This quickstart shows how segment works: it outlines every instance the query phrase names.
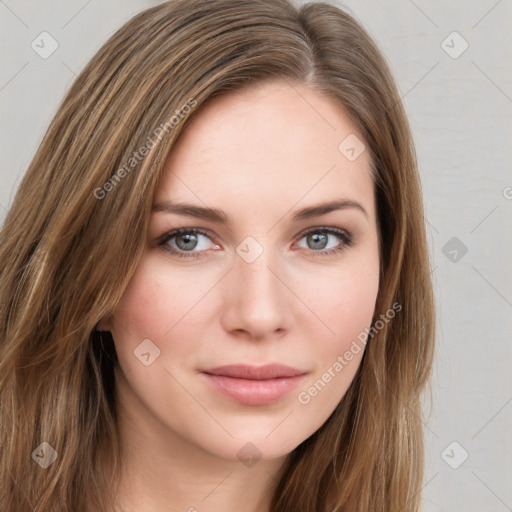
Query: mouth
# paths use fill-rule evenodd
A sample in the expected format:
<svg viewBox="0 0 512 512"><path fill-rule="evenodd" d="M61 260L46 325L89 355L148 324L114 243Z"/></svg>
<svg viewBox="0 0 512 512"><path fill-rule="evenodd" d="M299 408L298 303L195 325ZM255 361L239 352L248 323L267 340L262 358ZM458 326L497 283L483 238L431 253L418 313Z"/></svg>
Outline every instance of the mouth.
<svg viewBox="0 0 512 512"><path fill-rule="evenodd" d="M205 370L201 372L214 390L233 400L246 405L265 405L277 402L291 392L303 379L308 372L280 364L272 364L258 367L245 365L228 365Z"/></svg>

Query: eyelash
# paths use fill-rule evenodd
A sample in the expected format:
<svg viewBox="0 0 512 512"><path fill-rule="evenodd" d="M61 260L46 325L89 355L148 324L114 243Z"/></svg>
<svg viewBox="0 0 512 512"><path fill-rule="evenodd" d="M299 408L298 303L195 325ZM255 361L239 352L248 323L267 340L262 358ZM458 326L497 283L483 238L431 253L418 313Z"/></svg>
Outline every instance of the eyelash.
<svg viewBox="0 0 512 512"><path fill-rule="evenodd" d="M318 251L311 251L319 256L328 256L343 251L345 248L353 245L353 237L348 231L336 228L328 227L315 227L307 230L301 234L299 240L310 234L315 233L330 234L339 238L343 243L334 248ZM164 251L183 258L197 258L201 257L205 251L200 251L190 252L178 250L174 248L170 248L167 244L170 240L181 234L200 234L205 236L210 239L208 232L198 228L180 228L167 233L159 240L158 245Z"/></svg>

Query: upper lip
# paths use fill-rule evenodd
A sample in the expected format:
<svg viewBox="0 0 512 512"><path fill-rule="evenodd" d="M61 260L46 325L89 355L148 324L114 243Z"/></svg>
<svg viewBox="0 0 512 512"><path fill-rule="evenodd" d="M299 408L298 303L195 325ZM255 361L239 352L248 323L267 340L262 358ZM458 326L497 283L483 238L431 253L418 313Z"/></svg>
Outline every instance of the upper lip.
<svg viewBox="0 0 512 512"><path fill-rule="evenodd" d="M226 365L213 368L207 370L203 370L203 372L208 374L253 380L268 380L270 379L292 377L305 374L307 372L282 364L269 364L261 366L255 366L238 364L236 365Z"/></svg>

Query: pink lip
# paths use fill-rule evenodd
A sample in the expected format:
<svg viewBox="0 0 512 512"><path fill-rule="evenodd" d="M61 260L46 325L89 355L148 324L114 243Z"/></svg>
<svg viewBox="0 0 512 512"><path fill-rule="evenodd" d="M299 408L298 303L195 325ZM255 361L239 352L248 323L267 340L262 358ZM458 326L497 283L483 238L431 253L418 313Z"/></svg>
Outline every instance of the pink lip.
<svg viewBox="0 0 512 512"><path fill-rule="evenodd" d="M226 396L246 405L266 405L277 401L286 395L297 386L307 372L279 364L272 364L259 367L244 365L227 365L203 371L210 384L218 391Z"/></svg>

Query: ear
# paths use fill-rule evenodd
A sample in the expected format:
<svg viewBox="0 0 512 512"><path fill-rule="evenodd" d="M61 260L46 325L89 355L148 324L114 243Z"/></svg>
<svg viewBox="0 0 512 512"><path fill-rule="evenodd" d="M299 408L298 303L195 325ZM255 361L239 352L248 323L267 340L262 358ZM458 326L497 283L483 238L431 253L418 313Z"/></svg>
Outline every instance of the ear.
<svg viewBox="0 0 512 512"><path fill-rule="evenodd" d="M96 330L103 332L107 332L111 331L111 325L109 320L104 318L99 321L96 326Z"/></svg>

